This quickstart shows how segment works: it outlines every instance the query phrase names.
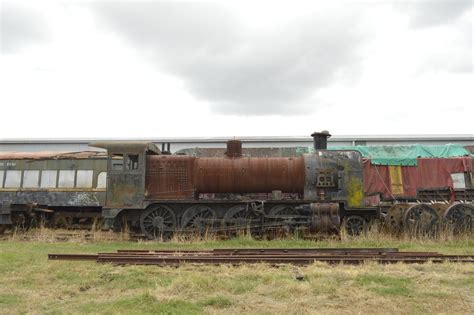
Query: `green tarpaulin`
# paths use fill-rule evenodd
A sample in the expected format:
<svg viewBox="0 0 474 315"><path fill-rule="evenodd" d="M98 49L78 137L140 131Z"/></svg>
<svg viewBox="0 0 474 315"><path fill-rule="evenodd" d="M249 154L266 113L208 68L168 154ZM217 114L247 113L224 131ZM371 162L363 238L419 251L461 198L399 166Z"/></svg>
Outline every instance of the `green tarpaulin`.
<svg viewBox="0 0 474 315"><path fill-rule="evenodd" d="M412 166L417 166L417 157L426 158L444 158L455 157L470 156L470 152L460 145L456 144L438 145L422 145L416 144L414 145L404 145L382 146L345 146L329 147L328 150L355 150L360 152L363 157L370 159L372 164L379 165L389 165Z"/></svg>

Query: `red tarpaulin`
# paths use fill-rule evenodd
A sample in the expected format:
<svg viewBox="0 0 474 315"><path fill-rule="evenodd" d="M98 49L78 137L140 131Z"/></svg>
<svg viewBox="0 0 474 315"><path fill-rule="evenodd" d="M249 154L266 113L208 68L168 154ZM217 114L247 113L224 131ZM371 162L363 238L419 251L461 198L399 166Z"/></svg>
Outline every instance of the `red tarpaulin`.
<svg viewBox="0 0 474 315"><path fill-rule="evenodd" d="M472 157L459 157L455 158L417 158L417 166L392 166L372 165L369 159L364 159L363 163L364 167L364 185L366 196L382 195L383 199L392 199L396 197L416 197L417 189L432 189L453 187L453 182L451 174L456 173L473 172Z"/></svg>

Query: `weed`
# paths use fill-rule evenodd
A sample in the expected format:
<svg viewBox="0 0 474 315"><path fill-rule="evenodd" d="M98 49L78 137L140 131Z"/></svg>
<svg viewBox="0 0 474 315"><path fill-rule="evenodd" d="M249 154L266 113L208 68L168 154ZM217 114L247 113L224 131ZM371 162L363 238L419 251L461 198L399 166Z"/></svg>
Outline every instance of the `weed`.
<svg viewBox="0 0 474 315"><path fill-rule="evenodd" d="M232 266L228 265L215 266L186 264L180 267L134 266L118 267L90 262L47 261L47 253L92 253L114 251L121 249L155 249L178 248L182 249L300 247L396 247L404 250L423 251L435 251L447 254L472 254L474 250L474 240L467 238L438 240L420 239L405 241L398 239L387 239L362 237L343 240L327 239L317 242L295 238L256 241L246 236L225 241L214 239L189 239L164 243L147 241L129 242L114 240L66 240L60 242L43 238L39 241L26 241L17 235L17 240L0 241L0 313L51 313L148 314L152 313L175 314L224 313L376 313L391 313L395 310L400 313L471 313L474 306L472 291L474 284L474 270L472 265L451 263L414 265L395 264L391 265L365 264L357 266L343 265L330 266L321 262L298 268L305 277L305 281L293 281L294 267L284 265L277 268L264 264Z"/></svg>
<svg viewBox="0 0 474 315"><path fill-rule="evenodd" d="M385 275L376 275L370 274L368 275L362 275L356 278L356 283L360 285L368 288L368 289L381 295L394 295L409 296L411 292L410 288L411 280L407 278L387 276Z"/></svg>
<svg viewBox="0 0 474 315"><path fill-rule="evenodd" d="M1 293L3 294L0 294L0 306L2 307L6 307L19 303L21 300L19 296L14 294L5 293Z"/></svg>
<svg viewBox="0 0 474 315"><path fill-rule="evenodd" d="M206 299L201 301L200 304L204 306L210 306L216 308L225 308L229 307L233 304L232 301L225 297L220 296L216 296L214 297L210 297Z"/></svg>

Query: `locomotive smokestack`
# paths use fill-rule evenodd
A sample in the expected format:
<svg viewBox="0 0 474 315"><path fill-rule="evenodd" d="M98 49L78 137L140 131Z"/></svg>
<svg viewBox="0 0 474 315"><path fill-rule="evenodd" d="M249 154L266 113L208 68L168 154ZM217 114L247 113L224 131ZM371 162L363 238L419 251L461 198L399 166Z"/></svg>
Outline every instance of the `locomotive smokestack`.
<svg viewBox="0 0 474 315"><path fill-rule="evenodd" d="M242 155L242 142L239 140L228 140L227 143L227 149L225 154L229 157L241 157Z"/></svg>
<svg viewBox="0 0 474 315"><path fill-rule="evenodd" d="M327 130L326 130L319 132L315 132L312 134L310 135L313 137L314 143L314 149L317 150L326 150L327 148L327 139L332 136L331 135Z"/></svg>

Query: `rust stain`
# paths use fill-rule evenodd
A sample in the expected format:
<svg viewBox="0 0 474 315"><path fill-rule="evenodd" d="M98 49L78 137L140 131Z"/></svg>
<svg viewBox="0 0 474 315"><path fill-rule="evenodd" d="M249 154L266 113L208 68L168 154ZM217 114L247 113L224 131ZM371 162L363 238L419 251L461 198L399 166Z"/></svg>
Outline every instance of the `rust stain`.
<svg viewBox="0 0 474 315"><path fill-rule="evenodd" d="M304 161L302 157L292 158L253 158L241 157L199 158L187 156L160 156L147 156L146 185L147 199L193 199L198 193L270 193L275 190L280 190L284 193L303 193L304 187Z"/></svg>

